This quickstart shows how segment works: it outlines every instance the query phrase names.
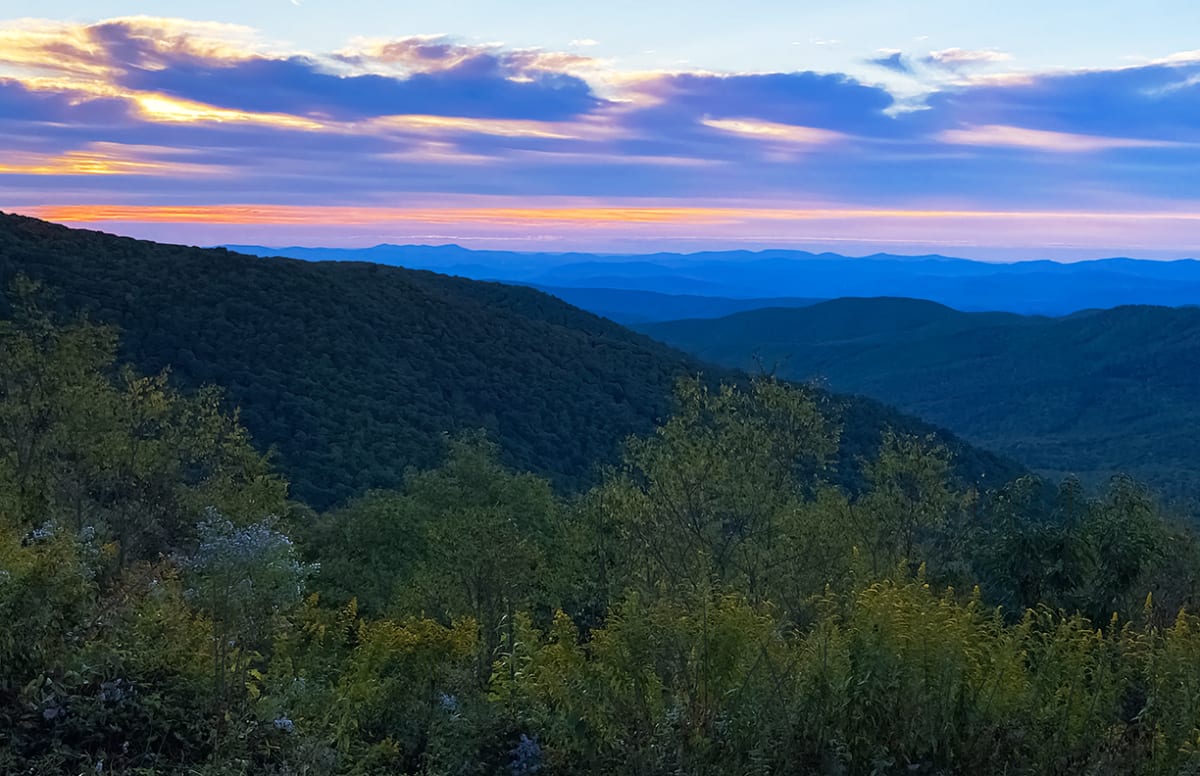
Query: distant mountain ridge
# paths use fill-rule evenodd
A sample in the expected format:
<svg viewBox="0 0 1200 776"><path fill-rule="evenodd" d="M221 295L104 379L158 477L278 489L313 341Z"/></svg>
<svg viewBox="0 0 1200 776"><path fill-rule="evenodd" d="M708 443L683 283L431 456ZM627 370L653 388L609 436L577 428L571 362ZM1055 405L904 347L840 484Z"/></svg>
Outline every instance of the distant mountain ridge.
<svg viewBox="0 0 1200 776"><path fill-rule="evenodd" d="M622 441L630 434L647 433L671 411L671 393L678 378L703 372L715 379L742 379L736 372L707 364L532 288L477 281L374 264L267 260L231 252L141 241L0 213L0 285L21 273L43 282L58 297L61 313L87 315L122 328L122 356L149 373L168 367L185 387L210 382L222 386L258 445L272 448L298 499L321 509L369 489L399 486L407 468L428 466L440 459L444 433L483 428L499 443L506 463L550 477L565 489L586 484L599 465L615 462ZM1000 482L1025 470L1011 461L976 448L873 401L827 396L822 401L843 423L843 443L836 472L840 483L854 486L862 457L873 455L885 424L919 434L936 432L957 454L958 473L970 481Z"/></svg>
<svg viewBox="0 0 1200 776"><path fill-rule="evenodd" d="M754 300L757 307L771 306L782 297L802 300L886 296L928 299L965 311L1006 311L1027 314L1062 315L1085 309L1134 304L1173 306L1200 304L1200 261L1189 259L1164 261L1112 258L1066 263L1044 260L999 264L936 255L908 256L881 254L852 258L835 254L785 250L703 252L690 254L659 253L642 255L526 253L472 250L456 246L382 246L360 249L236 246L238 250L260 256L279 255L310 260L365 261L432 270L465 277L521 283L549 289L581 288ZM597 313L603 309L588 302L582 306ZM632 305L636 297L630 297L614 309Z"/></svg>
<svg viewBox="0 0 1200 776"><path fill-rule="evenodd" d="M888 298L846 298L793 309L760 309L713 320L690 320L642 325L635 327L668 344L729 367L775 366L780 377L799 380L820 379L833 390L864 394L900 407L1049 474L1076 473L1095 482L1118 471L1136 474L1172 496L1200 503L1200 354L1200 309L1192 307L1131 306L1083 311L1057 318L998 313L964 313L930 301Z"/></svg>

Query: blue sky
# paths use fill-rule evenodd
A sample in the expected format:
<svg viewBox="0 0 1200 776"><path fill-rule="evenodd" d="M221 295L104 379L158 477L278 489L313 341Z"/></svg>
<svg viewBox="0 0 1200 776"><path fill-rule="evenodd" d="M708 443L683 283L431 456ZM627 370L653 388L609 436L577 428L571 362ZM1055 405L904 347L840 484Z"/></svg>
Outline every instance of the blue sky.
<svg viewBox="0 0 1200 776"><path fill-rule="evenodd" d="M596 41L594 52L629 70L688 66L722 71L863 70L860 61L880 48L919 52L952 48L1004 50L1023 68L1110 67L1200 47L1200 4L1186 0L997 1L937 0L844 0L840 2L769 0L613 0L605 3L553 0L442 0L438 2L398 2L390 0L176 0L166 3L71 0L0 2L0 17L15 18L32 15L87 23L118 16L157 15L228 22L254 27L271 37L307 50L326 50L357 36L397 37L441 33L473 41L502 42L513 47L570 48L573 41Z"/></svg>
<svg viewBox="0 0 1200 776"><path fill-rule="evenodd" d="M397 2L309 0L140 3L42 1L29 19L30 3L0 4L0 207L137 235L201 243L248 242L356 245L384 242L457 242L478 247L626 251L770 246L947 253L1005 259L1126 253L1167 258L1200 253L1200 50L1200 3L738 2Z"/></svg>

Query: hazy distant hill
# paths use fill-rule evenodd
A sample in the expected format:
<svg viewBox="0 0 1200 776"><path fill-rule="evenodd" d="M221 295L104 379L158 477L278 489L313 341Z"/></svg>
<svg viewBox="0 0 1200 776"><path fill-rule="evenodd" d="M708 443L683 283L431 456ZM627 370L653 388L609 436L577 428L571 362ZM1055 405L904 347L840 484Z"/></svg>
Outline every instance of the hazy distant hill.
<svg viewBox="0 0 1200 776"><path fill-rule="evenodd" d="M647 292L761 300L755 306L768 307L777 298L824 299L843 297L895 296L934 300L962 310L999 310L1029 314L1063 315L1083 309L1112 307L1125 304L1152 304L1175 306L1200 303L1200 262L1191 259L1169 262L1117 258L1071 263L1044 261L999 264L936 256L901 256L881 254L858 258L784 250L715 252L630 256L472 251L456 246L380 246L364 249L263 248L251 245L243 249L256 255L281 255L309 259L367 260L415 268L424 268L480 279L493 279L555 288L620 289Z"/></svg>
<svg viewBox="0 0 1200 776"><path fill-rule="evenodd" d="M1075 472L1094 480L1119 470L1137 474L1176 496L1200 497L1200 309L1135 306L1081 312L1062 318L1027 317L1000 313L962 313L934 303L907 299L838 299L799 309L764 309L713 320L690 320L639 326L642 331L706 359L737 367L750 367L758 360L777 365L780 376L797 379L824 378L832 389L866 394L949 428L973 442L1008 454L1035 468L1055 472Z"/></svg>
<svg viewBox="0 0 1200 776"><path fill-rule="evenodd" d="M672 385L681 375L722 371L536 290L371 264L266 260L218 249L185 248L71 229L31 219L0 214L0 284L22 271L61 292L64 309L86 309L96 318L122 326L125 356L147 371L170 366L184 383L212 382L224 386L258 444L276 446L281 467L300 498L319 508L371 487L397 486L406 467L428 465L440 457L443 432L483 427L493 433L513 465L549 475L565 487L584 483L599 463L612 462L627 434L646 432L669 412ZM846 425L840 480L853 484L858 457L870 454L885 423L925 434L929 427L873 402L851 401L841 414ZM960 474L993 482L1020 472L1016 465L944 437L959 452Z"/></svg>

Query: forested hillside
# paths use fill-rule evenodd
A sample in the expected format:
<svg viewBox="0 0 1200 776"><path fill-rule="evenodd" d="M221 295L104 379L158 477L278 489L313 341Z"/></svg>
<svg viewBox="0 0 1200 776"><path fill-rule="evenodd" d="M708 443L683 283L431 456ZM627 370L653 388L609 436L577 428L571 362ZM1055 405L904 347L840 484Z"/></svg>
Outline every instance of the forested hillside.
<svg viewBox="0 0 1200 776"><path fill-rule="evenodd" d="M631 290L616 288L581 288L534 286L573 305L626 325L683 319L723 317L734 313L767 307L797 307L809 305L822 300L798 298L772 298L740 299Z"/></svg>
<svg viewBox="0 0 1200 776"><path fill-rule="evenodd" d="M18 216L0 215L0 285L22 273L45 284L64 315L86 310L94 319L121 328L121 355L149 374L169 367L178 384L195 388L208 382L223 387L259 446L273 448L297 498L321 508L372 488L398 486L406 468L436 462L442 433L483 428L499 443L506 463L549 476L559 486L578 487L590 481L601 464L615 462L623 438L647 431L667 414L675 381L702 371L718 380L722 371L536 290L371 264L254 258L221 250L165 245L63 227ZM855 401L838 416L844 427L838 474L846 485L862 481L858 460L874 454L884 424L925 435L933 429L872 403ZM965 479L997 481L1019 473L1020 467L941 435L956 453L959 472Z"/></svg>
<svg viewBox="0 0 1200 776"><path fill-rule="evenodd" d="M866 394L950 429L974 443L1006 454L1049 474L1075 473L1096 484L1117 472L1134 473L1171 496L1194 503L1200 493L1200 440L1194 432L1200 421L1200 309L1134 306L1080 312L1060 319L997 313L964 313L930 302L907 299L838 299L801 309L770 309L741 313L717 320L696 320L644 325L641 329L662 341L729 367L747 367L762 362L775 366L780 377L824 381L834 390Z"/></svg>
<svg viewBox="0 0 1200 776"><path fill-rule="evenodd" d="M573 776L714 774L979 774L1176 776L1200 769L1200 619L1191 613L1200 593L1200 549L1193 534L1171 522L1134 480L1118 478L1099 497L1086 497L1077 482L1047 483L1028 477L982 489L955 480L950 452L933 439L888 433L863 468L863 486L853 494L830 483L823 468L839 448L838 426L812 392L772 380L716 388L694 379L679 383L670 413L652 432L626 440L619 464L583 493L566 498L543 478L503 466L489 442L472 433L449 440L434 466L324 514L285 501L285 484L212 390L188 393L115 362L116 338L109 328L48 318L29 283L17 283L0 341L0 773L234 776Z"/></svg>

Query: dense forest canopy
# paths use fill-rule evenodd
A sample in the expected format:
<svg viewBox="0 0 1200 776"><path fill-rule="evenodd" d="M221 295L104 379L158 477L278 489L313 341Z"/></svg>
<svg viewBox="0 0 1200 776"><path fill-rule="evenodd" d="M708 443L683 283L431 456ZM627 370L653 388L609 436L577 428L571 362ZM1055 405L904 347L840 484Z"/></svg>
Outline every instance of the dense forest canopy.
<svg viewBox="0 0 1200 776"><path fill-rule="evenodd" d="M832 300L801 309L762 309L713 320L684 320L638 327L657 339L711 361L738 369L762 362L773 364L779 377L800 380L822 379L831 389L873 396L942 426L987 449L998 451L1054 478L1073 472L1092 487L1121 472L1133 474L1169 498L1200 507L1200 442L1193 430L1200 421L1200 308L1136 306L1084 311L1060 319L999 313L966 313L923 300L886 298Z"/></svg>
<svg viewBox="0 0 1200 776"><path fill-rule="evenodd" d="M828 480L845 430L815 394L771 379L718 387L691 377L678 382L670 414L652 431L627 440L621 460L578 496L566 496L543 477L509 468L483 432L448 438L439 463L325 513L285 499L285 485L211 388L192 393L118 363L113 330L87 321L54 322L25 283L9 300L10 319L0 322L0 695L0 771L7 773L378 774L636 774L1187 773L1200 768L1200 619L1189 613L1200 590L1200 550L1192 533L1169 520L1137 482L1117 477L1101 497L1088 498L1074 479L1050 485L1030 476L982 490L955 476L951 452L935 437L884 431L855 493Z"/></svg>
<svg viewBox="0 0 1200 776"><path fill-rule="evenodd" d="M44 283L64 316L84 311L96 321L119 327L121 356L149 375L169 368L176 384L194 389L210 383L221 386L262 452L271 449L296 498L322 509L371 489L401 485L407 467L425 468L437 462L441 435L483 428L494 437L506 464L548 476L557 486L575 489L595 483L600 465L616 463L624 437L648 432L669 413L672 388L678 378L705 372L713 381L734 376L536 290L370 264L264 259L219 250L167 245L66 228L29 218L0 214L0 285L22 274ZM826 396L846 427L836 476L847 486L862 482L859 460L872 455L884 424L918 434L934 433L957 453L956 464L964 478L998 481L1020 474L1022 468L873 402Z"/></svg>

